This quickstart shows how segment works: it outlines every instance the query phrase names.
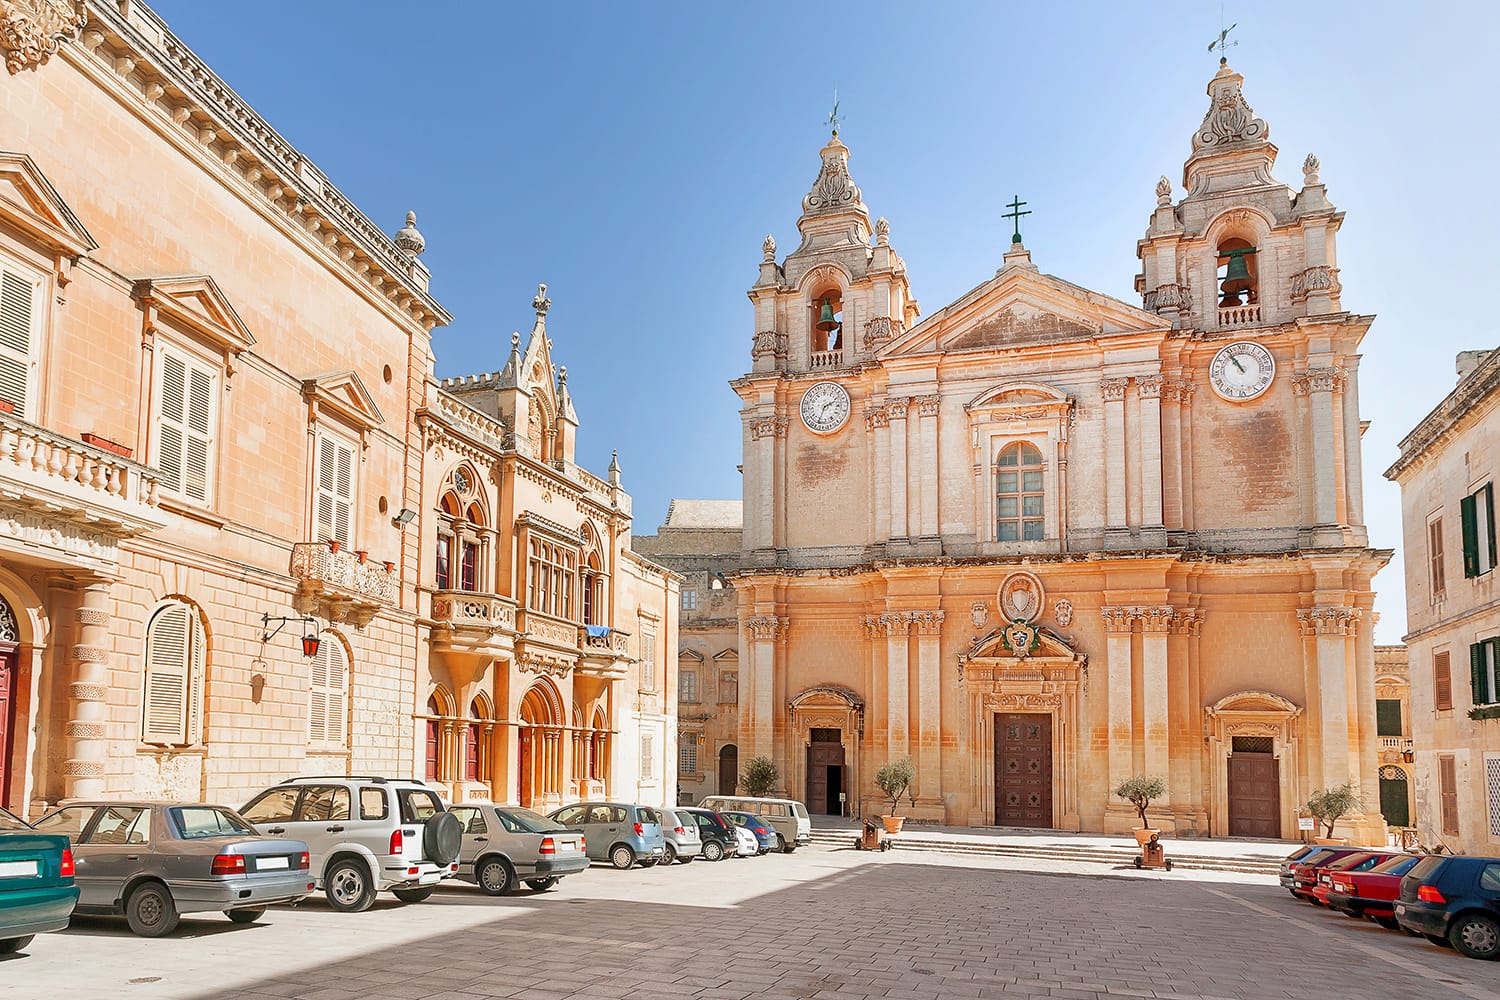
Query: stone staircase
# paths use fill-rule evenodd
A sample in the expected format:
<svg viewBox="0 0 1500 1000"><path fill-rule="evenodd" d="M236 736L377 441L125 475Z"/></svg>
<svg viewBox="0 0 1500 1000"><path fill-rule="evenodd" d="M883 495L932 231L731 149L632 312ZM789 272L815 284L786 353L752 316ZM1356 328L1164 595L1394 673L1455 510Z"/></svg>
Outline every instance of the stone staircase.
<svg viewBox="0 0 1500 1000"><path fill-rule="evenodd" d="M961 839L924 835L919 831L909 829L886 839L894 850L984 856L1016 857L1132 867L1138 851L1125 848L1109 848L1088 844L1076 846L1054 843L1014 843L986 840L981 838ZM1279 875L1280 860L1240 856L1173 853L1168 842L1168 856L1176 868L1273 876ZM858 830L853 828L815 828L812 832L812 844L833 847L849 847L858 839Z"/></svg>

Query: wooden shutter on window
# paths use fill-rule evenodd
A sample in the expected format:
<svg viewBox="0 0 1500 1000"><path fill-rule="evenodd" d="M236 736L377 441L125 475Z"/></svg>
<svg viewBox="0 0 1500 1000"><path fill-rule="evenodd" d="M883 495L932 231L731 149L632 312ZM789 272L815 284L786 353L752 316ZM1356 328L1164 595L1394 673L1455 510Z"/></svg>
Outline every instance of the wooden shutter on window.
<svg viewBox="0 0 1500 1000"><path fill-rule="evenodd" d="M1451 710L1453 706L1452 701L1452 683L1449 652L1445 651L1434 654L1433 660L1434 678L1434 697L1436 710Z"/></svg>
<svg viewBox="0 0 1500 1000"><path fill-rule="evenodd" d="M6 269L0 273L0 398L13 404L18 414L26 415L29 398L31 357L36 302L40 299L34 282Z"/></svg>
<svg viewBox="0 0 1500 1000"><path fill-rule="evenodd" d="M309 698L309 741L315 745L341 746L346 742L348 669L347 653L341 643L325 636L312 663Z"/></svg>
<svg viewBox="0 0 1500 1000"><path fill-rule="evenodd" d="M191 609L185 605L175 604L162 609L155 614L148 625L146 641L146 669L143 707L142 740L148 743L179 745L189 742L190 716L196 716L198 698L195 694L192 674L195 624Z"/></svg>
<svg viewBox="0 0 1500 1000"><path fill-rule="evenodd" d="M1377 718L1377 735L1384 736L1398 737L1402 735L1402 722L1401 701L1397 699L1378 699L1376 700Z"/></svg>
<svg viewBox="0 0 1500 1000"><path fill-rule="evenodd" d="M1431 584L1434 596L1442 595L1445 591L1445 572L1442 518L1437 518L1429 523L1429 551Z"/></svg>
<svg viewBox="0 0 1500 1000"><path fill-rule="evenodd" d="M1459 832L1458 817L1455 758L1449 755L1438 756L1440 793L1440 811L1442 834L1455 837Z"/></svg>
<svg viewBox="0 0 1500 1000"><path fill-rule="evenodd" d="M353 502L353 484L354 452L352 447L330 436L322 436L319 441L317 489L317 521L320 540L336 540L346 544L350 542L350 530Z"/></svg>
<svg viewBox="0 0 1500 1000"><path fill-rule="evenodd" d="M1466 578L1479 576L1478 535L1475 496L1471 495L1461 499L1460 503L1463 547L1464 573Z"/></svg>
<svg viewBox="0 0 1500 1000"><path fill-rule="evenodd" d="M1497 553L1493 492L1493 485L1488 483L1479 491L1484 497L1483 509L1482 513L1476 511L1483 519L1480 526L1484 531L1486 539L1488 560L1487 565L1490 569L1496 565Z"/></svg>
<svg viewBox="0 0 1500 1000"><path fill-rule="evenodd" d="M1484 704L1486 691L1485 676L1485 644L1481 642L1470 645L1471 659L1471 703L1476 706Z"/></svg>
<svg viewBox="0 0 1500 1000"><path fill-rule="evenodd" d="M198 502L208 503L212 468L213 431L215 423L215 388L217 377L214 371L169 350L163 354L158 415L158 448L157 465L166 487Z"/></svg>

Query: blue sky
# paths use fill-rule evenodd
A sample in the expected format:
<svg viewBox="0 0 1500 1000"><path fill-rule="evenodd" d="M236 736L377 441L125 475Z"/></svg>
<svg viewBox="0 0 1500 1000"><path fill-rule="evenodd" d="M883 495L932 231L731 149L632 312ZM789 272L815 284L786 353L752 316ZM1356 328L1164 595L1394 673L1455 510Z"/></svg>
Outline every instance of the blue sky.
<svg viewBox="0 0 1500 1000"><path fill-rule="evenodd" d="M435 337L440 376L500 368L513 329L528 330L536 283L549 283L554 359L566 366L580 419L579 462L601 473L617 447L641 533L655 531L670 497L738 497L739 404L726 383L748 369L753 322L745 291L755 280L764 234L793 247L801 198L815 177L833 90L839 90L853 175L874 215L885 215L926 314L992 275L1009 240L1003 205L1017 192L1031 204L1025 241L1042 270L1134 303L1135 245L1150 218L1157 176L1179 179L1218 58L1205 50L1220 26L1219 3L937 4L405 4L382 0L267 0L255 5L158 0L152 6L229 83L389 233L415 208L436 295L457 319ZM1379 317L1363 348L1366 512L1374 545L1400 549L1399 492L1379 475L1396 456L1396 442L1453 386L1456 351L1497 345L1492 181L1499 144L1483 62L1500 23L1500 5L1268 2L1228 7L1247 98L1282 151L1277 177L1297 186L1304 154L1317 152L1331 200L1347 214L1338 249L1345 308ZM1406 616L1398 561L1380 576L1378 641L1399 641Z"/></svg>

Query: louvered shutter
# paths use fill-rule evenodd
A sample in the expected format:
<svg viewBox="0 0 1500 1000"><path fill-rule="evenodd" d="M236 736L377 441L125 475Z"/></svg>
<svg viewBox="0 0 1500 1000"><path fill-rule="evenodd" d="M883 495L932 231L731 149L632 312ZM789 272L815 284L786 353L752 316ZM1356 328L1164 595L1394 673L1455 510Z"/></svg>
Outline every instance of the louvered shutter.
<svg viewBox="0 0 1500 1000"><path fill-rule="evenodd" d="M163 354L158 422L158 448L157 465L166 488L205 505L209 501L216 416L215 393L218 375L210 368L197 363L174 351L167 350Z"/></svg>
<svg viewBox="0 0 1500 1000"><path fill-rule="evenodd" d="M13 404L17 414L26 414L29 401L31 358L36 305L40 299L36 283L5 269L0 275L0 398Z"/></svg>
<svg viewBox="0 0 1500 1000"><path fill-rule="evenodd" d="M354 448L330 436L324 436L319 439L317 481L316 515L320 540L333 539L345 544L350 543L353 500Z"/></svg>
<svg viewBox="0 0 1500 1000"><path fill-rule="evenodd" d="M206 638L201 623L189 609L190 633L187 689L188 695L186 730L186 739L189 744L201 742L203 738L202 725L205 676L206 672Z"/></svg>
<svg viewBox="0 0 1500 1000"><path fill-rule="evenodd" d="M1484 536L1487 556L1486 571L1495 567L1497 559L1497 549L1493 493L1493 485L1488 483L1478 492L1484 495L1483 511L1475 511L1482 520L1479 524L1481 531Z"/></svg>
<svg viewBox="0 0 1500 1000"><path fill-rule="evenodd" d="M159 429L158 467L165 487L179 494L183 489L183 455L187 370L185 363L178 357L169 353L163 359L160 400L158 417Z"/></svg>
<svg viewBox="0 0 1500 1000"><path fill-rule="evenodd" d="M1434 688L1435 710L1449 710L1453 709L1452 698L1452 681L1450 669L1450 654L1445 651L1434 654L1433 662L1434 670Z"/></svg>
<svg viewBox="0 0 1500 1000"><path fill-rule="evenodd" d="M325 636L313 661L311 672L309 699L309 739L312 744L340 747L346 742L347 714L348 661L342 644Z"/></svg>
<svg viewBox="0 0 1500 1000"><path fill-rule="evenodd" d="M192 499L206 503L209 495L210 457L214 377L208 372L195 366L188 371L188 388L184 461L184 493Z"/></svg>
<svg viewBox="0 0 1500 1000"><path fill-rule="evenodd" d="M316 745L326 742L328 713L327 694L328 665L329 651L334 644L326 639L319 643L318 651L312 660L309 695L309 742Z"/></svg>
<svg viewBox="0 0 1500 1000"><path fill-rule="evenodd" d="M143 707L143 742L180 745L188 742L188 724L193 624L191 611L187 606L178 604L162 608L149 622L146 640L146 671Z"/></svg>
<svg viewBox="0 0 1500 1000"><path fill-rule="evenodd" d="M1470 645L1471 657L1471 689L1472 705L1477 706L1485 704L1485 644L1481 642Z"/></svg>

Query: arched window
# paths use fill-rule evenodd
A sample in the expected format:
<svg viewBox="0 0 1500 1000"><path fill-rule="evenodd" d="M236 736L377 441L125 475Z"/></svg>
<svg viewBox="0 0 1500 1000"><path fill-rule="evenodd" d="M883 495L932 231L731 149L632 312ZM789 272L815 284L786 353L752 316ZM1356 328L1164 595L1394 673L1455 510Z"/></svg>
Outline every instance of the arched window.
<svg viewBox="0 0 1500 1000"><path fill-rule="evenodd" d="M590 524L585 522L580 533L584 548L581 559L580 578L580 590L583 623L587 625L608 625L604 596L604 579L602 571L602 563L597 535Z"/></svg>
<svg viewBox="0 0 1500 1000"><path fill-rule="evenodd" d="M484 726L479 722L470 721L465 727L464 779L468 781L481 781L485 772L487 763L483 737ZM470 706L470 716L475 719L488 719L487 709L477 698Z"/></svg>
<svg viewBox="0 0 1500 1000"><path fill-rule="evenodd" d="M141 733L142 742L159 745L184 746L201 742L204 680L207 658L206 633L195 607L180 601L172 601L154 611L146 627L144 682Z"/></svg>
<svg viewBox="0 0 1500 1000"><path fill-rule="evenodd" d="M325 633L311 664L309 694L309 745L315 749L343 749L347 742L348 693L350 681L349 660L347 651L335 632Z"/></svg>
<svg viewBox="0 0 1500 1000"><path fill-rule="evenodd" d="M441 724L437 717L443 714L441 706L435 693L427 702L427 713L433 717L425 721L425 778L429 781L438 781L440 776Z"/></svg>
<svg viewBox="0 0 1500 1000"><path fill-rule="evenodd" d="M527 605L530 609L562 618L573 619L575 614L572 602L577 560L576 552L559 544L532 537L528 545L528 576Z"/></svg>
<svg viewBox="0 0 1500 1000"><path fill-rule="evenodd" d="M437 507L438 521L434 586L438 590L482 591L487 586L486 571L490 532L482 499L479 495L474 470L462 464L448 475Z"/></svg>
<svg viewBox="0 0 1500 1000"><path fill-rule="evenodd" d="M1217 249L1217 279L1220 284L1221 300L1218 307L1225 308L1243 305L1253 305L1259 302L1257 251L1248 241L1235 237L1222 240Z"/></svg>
<svg viewBox="0 0 1500 1000"><path fill-rule="evenodd" d="M1007 446L1001 451L997 464L996 487L997 539L1001 541L1040 540L1045 538L1043 468L1042 454L1031 443L1019 442Z"/></svg>
<svg viewBox="0 0 1500 1000"><path fill-rule="evenodd" d="M811 301L811 351L815 354L823 352L840 350L842 345L843 309L842 292L836 287L829 287L818 293Z"/></svg>

